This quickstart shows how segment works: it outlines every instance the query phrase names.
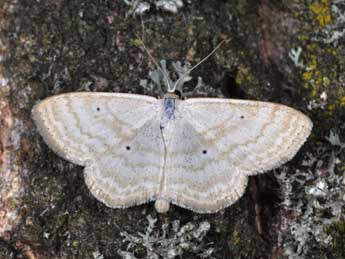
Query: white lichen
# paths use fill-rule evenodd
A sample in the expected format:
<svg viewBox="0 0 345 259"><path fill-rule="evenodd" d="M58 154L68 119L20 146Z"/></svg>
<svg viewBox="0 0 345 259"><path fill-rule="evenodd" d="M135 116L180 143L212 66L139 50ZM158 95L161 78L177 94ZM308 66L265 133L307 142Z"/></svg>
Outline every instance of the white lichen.
<svg viewBox="0 0 345 259"><path fill-rule="evenodd" d="M175 62L173 62L172 65L174 69L178 76L178 78L182 78L182 80L180 80L177 82L176 89L182 93L183 91L183 85L187 82L188 82L193 79L192 78L189 74L188 71L191 67L191 65L189 62L185 62L184 65L179 61Z"/></svg>
<svg viewBox="0 0 345 259"><path fill-rule="evenodd" d="M282 235L279 236L279 243L284 249L285 255L289 258L297 259L308 258L308 254L312 249L315 243L322 247L328 247L333 243L333 238L328 229L341 220L344 220L345 202L344 198L345 190L345 175L339 172L339 165L344 164L344 157L342 152L345 147L345 143L341 141L341 137L335 131L331 131L329 136L325 138L331 144L317 148L314 154L308 153L306 160L301 164L307 168L304 170L297 170L295 174L291 174L286 166L276 174L278 180L281 186L283 211L281 230Z"/></svg>
<svg viewBox="0 0 345 259"><path fill-rule="evenodd" d="M123 0L127 5L131 7L132 8L128 11L127 15L134 15L132 16L140 15L144 14L146 11L150 10L151 6L150 3L146 2L147 1L133 0Z"/></svg>
<svg viewBox="0 0 345 259"><path fill-rule="evenodd" d="M183 1L181 0L159 0L155 2L156 6L156 7L170 12L173 13L177 13L179 8L182 8L183 6Z"/></svg>
<svg viewBox="0 0 345 259"><path fill-rule="evenodd" d="M134 15L132 16L142 15L146 12L150 10L152 6L155 6L157 10L158 9L172 13L177 13L179 9L183 7L183 5L184 5L182 0L145 0L147 1L139 0L123 0L129 7L130 5L130 9L127 15Z"/></svg>
<svg viewBox="0 0 345 259"><path fill-rule="evenodd" d="M335 46L336 46L341 42L345 40L345 1L343 0L337 0L339 1L334 0L331 4L332 23L327 25L319 31L318 35L314 37L315 40L320 41L326 44L331 44Z"/></svg>
<svg viewBox="0 0 345 259"><path fill-rule="evenodd" d="M93 259L104 259L104 257L98 250L92 253Z"/></svg>
<svg viewBox="0 0 345 259"><path fill-rule="evenodd" d="M292 48L289 53L290 54L288 54L290 58L293 62L295 66L295 67L299 68L303 68L304 66L303 62L301 61L301 57L302 49L303 48L299 47L296 49Z"/></svg>
<svg viewBox="0 0 345 259"><path fill-rule="evenodd" d="M177 82L176 89L181 95L183 98L197 96L203 96L224 97L220 89L214 88L205 83L201 77L198 77L196 85L192 84L189 88L185 84L189 82L194 78L190 75L189 69L191 68L191 64L188 62L183 63L179 61L173 62L171 63L172 69L170 73L168 69L166 60L162 60L158 63L160 67L149 71L148 75L148 79L141 79L139 85L144 89L144 93L147 94L157 96L163 96L169 90L169 85L172 86ZM171 78L171 74L175 75L176 78L174 80ZM181 81L177 79L182 78Z"/></svg>
<svg viewBox="0 0 345 259"><path fill-rule="evenodd" d="M169 87L173 86L178 79L183 76L182 80L179 81L175 89L185 96L183 87L185 83L193 79L187 72L190 67L190 63L181 64L181 62L172 62L173 72L177 75L177 79L173 80L171 79L169 70L168 69L166 60L162 60L158 63L160 67L150 71L148 74L149 80L140 80L140 86L144 88L145 93L153 94L158 96L163 95L168 91Z"/></svg>
<svg viewBox="0 0 345 259"><path fill-rule="evenodd" d="M334 146L336 146L340 147L341 151L345 148L345 142L342 142L340 139L339 135L333 130L331 130L328 137L326 137L327 141Z"/></svg>
<svg viewBox="0 0 345 259"><path fill-rule="evenodd" d="M123 238L122 242L126 244L126 250L118 249L118 255L125 259L133 259L137 258L135 255L137 251L145 251L145 258L152 259L166 258L170 259L177 258L183 258L184 253L192 254L199 257L212 258L213 249L210 243L206 244L203 240L210 229L210 223L206 221L197 224L190 222L182 226L179 220L175 220L170 223L165 223L159 228L156 227L157 219L148 215L147 218L148 223L146 227L145 233L130 233L126 231L122 231L120 234Z"/></svg>
<svg viewBox="0 0 345 259"><path fill-rule="evenodd" d="M310 100L307 107L308 110L321 109L325 109L326 106L328 102L328 96L326 92L324 91L320 94L319 98Z"/></svg>

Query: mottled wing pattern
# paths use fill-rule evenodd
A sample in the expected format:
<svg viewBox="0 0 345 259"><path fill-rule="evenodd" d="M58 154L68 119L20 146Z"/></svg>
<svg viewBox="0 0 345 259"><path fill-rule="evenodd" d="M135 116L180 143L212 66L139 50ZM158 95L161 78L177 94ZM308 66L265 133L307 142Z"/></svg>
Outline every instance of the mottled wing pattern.
<svg viewBox="0 0 345 259"><path fill-rule="evenodd" d="M178 205L189 208L198 212L215 212L235 202L244 192L247 182L247 176L273 169L286 162L293 157L309 135L312 127L311 120L300 112L286 106L272 103L224 99L195 98L181 102L175 113L175 124L174 135L175 139L167 148L165 190L165 195Z"/></svg>
<svg viewBox="0 0 345 259"><path fill-rule="evenodd" d="M85 166L85 180L92 194L108 206L113 207L126 207L146 202L151 199L157 194L164 147L159 128L160 120L160 104L158 100L152 97L128 94L104 93L69 93L48 98L36 105L33 110L33 117L41 134L50 147L61 156L70 161Z"/></svg>

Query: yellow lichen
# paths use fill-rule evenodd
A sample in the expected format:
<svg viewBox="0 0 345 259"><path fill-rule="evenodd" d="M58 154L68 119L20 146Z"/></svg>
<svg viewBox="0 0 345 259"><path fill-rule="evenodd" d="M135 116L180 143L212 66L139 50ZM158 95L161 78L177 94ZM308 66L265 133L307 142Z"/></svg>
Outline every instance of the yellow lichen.
<svg viewBox="0 0 345 259"><path fill-rule="evenodd" d="M307 81L311 80L313 73L311 71L307 71L302 74L304 75L302 75L304 80Z"/></svg>
<svg viewBox="0 0 345 259"><path fill-rule="evenodd" d="M324 68L323 62L319 63L320 56L314 54L306 55L307 62L306 69L302 72L301 76L303 81L303 84L306 89L311 89L310 93L311 97L316 97L321 90L331 85L331 79L329 79L333 77L333 74L329 74ZM313 53L318 50L316 44L311 44L305 47L307 50ZM327 49L322 52L326 54L324 55L329 55L329 50Z"/></svg>
<svg viewBox="0 0 345 259"><path fill-rule="evenodd" d="M340 99L340 106L345 107L345 96L342 96Z"/></svg>
<svg viewBox="0 0 345 259"><path fill-rule="evenodd" d="M328 110L330 111L334 111L336 108L336 104L329 104L327 107Z"/></svg>
<svg viewBox="0 0 345 259"><path fill-rule="evenodd" d="M315 55L310 55L309 60L309 62L307 66L309 70L313 70L317 68L318 64L318 57Z"/></svg>
<svg viewBox="0 0 345 259"><path fill-rule="evenodd" d="M131 44L134 44L132 45L139 47L137 46L142 46L143 45L143 41L141 39L137 38L133 39L131 39Z"/></svg>
<svg viewBox="0 0 345 259"><path fill-rule="evenodd" d="M315 85L313 85L312 88L311 95L312 97L316 97L318 90L317 86Z"/></svg>
<svg viewBox="0 0 345 259"><path fill-rule="evenodd" d="M326 76L325 75L322 79L323 83L323 85L327 87L328 86L331 84L331 80Z"/></svg>
<svg viewBox="0 0 345 259"><path fill-rule="evenodd" d="M345 172L345 165L343 165L339 167L339 169L341 172Z"/></svg>
<svg viewBox="0 0 345 259"><path fill-rule="evenodd" d="M318 71L316 71L315 76L315 80L314 80L316 85L319 86L323 84L323 77L322 77L320 72Z"/></svg>
<svg viewBox="0 0 345 259"><path fill-rule="evenodd" d="M240 237L239 232L235 229L232 234L231 240L234 245L239 245L240 243Z"/></svg>
<svg viewBox="0 0 345 259"><path fill-rule="evenodd" d="M299 41L304 42L310 39L310 36L307 34L302 33L298 35L297 34L298 40L301 40Z"/></svg>
<svg viewBox="0 0 345 259"><path fill-rule="evenodd" d="M245 82L252 82L253 80L253 79L250 73L250 69L246 67L240 66L236 77L236 83L239 85L243 84Z"/></svg>
<svg viewBox="0 0 345 259"><path fill-rule="evenodd" d="M74 247L78 247L80 244L81 243L77 240L73 240L72 243L73 248Z"/></svg>
<svg viewBox="0 0 345 259"><path fill-rule="evenodd" d="M316 1L309 6L310 9L315 16L316 20L317 20L320 27L323 27L331 23L332 21L330 6L330 1L328 0L323 0L319 1Z"/></svg>

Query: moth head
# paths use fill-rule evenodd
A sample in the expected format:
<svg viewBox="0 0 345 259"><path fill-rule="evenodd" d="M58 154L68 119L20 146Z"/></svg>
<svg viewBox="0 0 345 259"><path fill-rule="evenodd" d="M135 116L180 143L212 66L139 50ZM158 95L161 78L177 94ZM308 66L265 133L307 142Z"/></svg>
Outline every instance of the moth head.
<svg viewBox="0 0 345 259"><path fill-rule="evenodd" d="M169 92L165 94L163 98L165 99L168 98L178 99L181 97L179 95L174 93Z"/></svg>

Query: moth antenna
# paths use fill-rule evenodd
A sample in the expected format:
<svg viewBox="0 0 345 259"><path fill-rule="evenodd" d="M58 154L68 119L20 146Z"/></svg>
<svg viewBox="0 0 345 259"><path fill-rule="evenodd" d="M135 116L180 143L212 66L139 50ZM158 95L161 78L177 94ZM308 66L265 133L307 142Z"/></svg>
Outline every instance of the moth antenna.
<svg viewBox="0 0 345 259"><path fill-rule="evenodd" d="M142 46L148 55L154 63L159 70L163 75L168 87L168 92L172 92L172 94L175 90L175 89L171 87L169 79L169 77L165 71L163 70L159 64L151 54L147 48L144 42L140 36L135 33L136 37L140 39Z"/></svg>
<svg viewBox="0 0 345 259"><path fill-rule="evenodd" d="M177 84L191 72L201 64L205 61L217 51L226 40L227 39L224 39L205 57L195 65L186 72L174 83L172 91L173 93L176 89Z"/></svg>

